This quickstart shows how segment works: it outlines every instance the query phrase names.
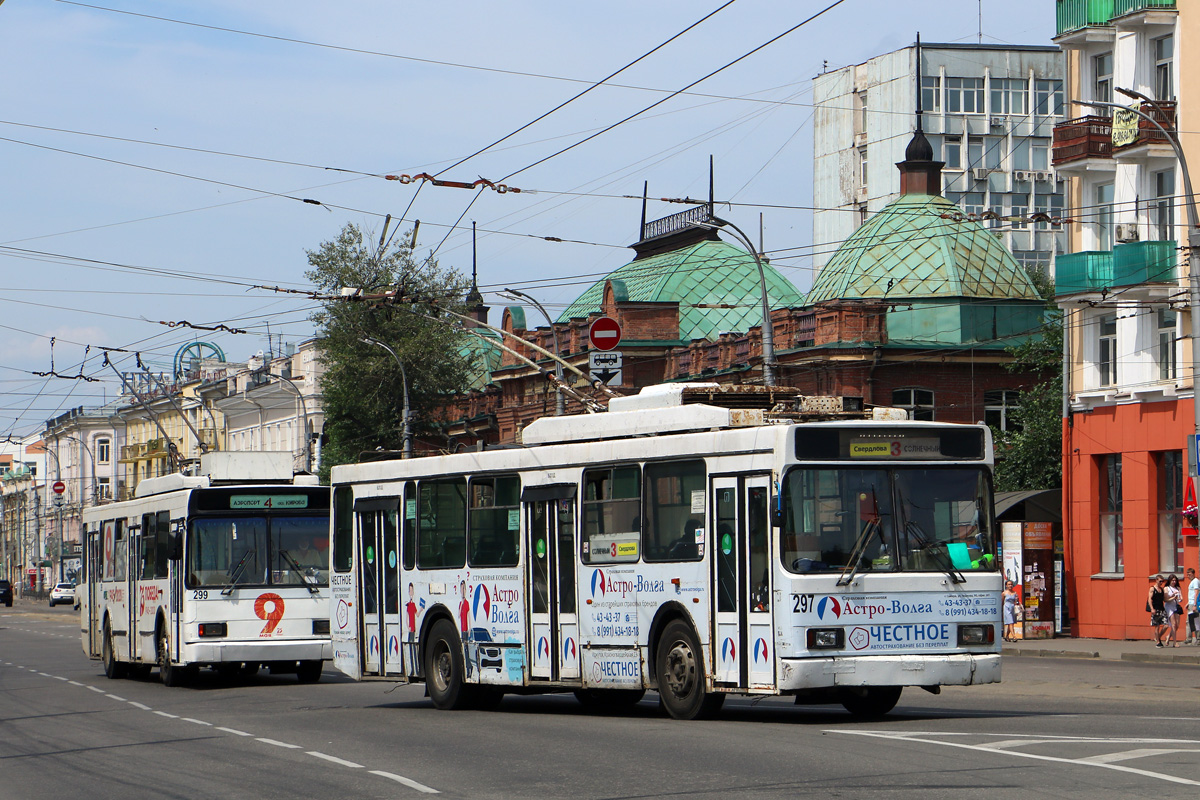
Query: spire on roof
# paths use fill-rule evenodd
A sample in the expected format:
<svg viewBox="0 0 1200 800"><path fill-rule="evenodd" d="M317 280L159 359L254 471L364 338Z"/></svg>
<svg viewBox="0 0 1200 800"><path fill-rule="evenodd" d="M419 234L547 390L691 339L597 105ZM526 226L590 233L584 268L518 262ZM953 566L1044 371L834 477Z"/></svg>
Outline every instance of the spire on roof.
<svg viewBox="0 0 1200 800"><path fill-rule="evenodd" d="M907 146L905 152L905 160L896 164L901 174L901 194L941 195L941 172L944 162L935 161L933 148L923 132L922 83L922 68L920 36L918 31L915 50L916 100L916 126L913 138Z"/></svg>

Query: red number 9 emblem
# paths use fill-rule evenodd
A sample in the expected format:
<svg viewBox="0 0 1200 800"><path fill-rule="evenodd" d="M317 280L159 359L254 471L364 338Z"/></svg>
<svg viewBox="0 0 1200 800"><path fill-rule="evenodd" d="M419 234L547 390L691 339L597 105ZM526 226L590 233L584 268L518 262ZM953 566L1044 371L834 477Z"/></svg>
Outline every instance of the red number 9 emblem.
<svg viewBox="0 0 1200 800"><path fill-rule="evenodd" d="M284 615L285 604L282 598L277 594L268 592L258 596L253 607L257 617L267 622L260 634L264 637L272 635ZM267 611L267 603L271 604L271 610Z"/></svg>

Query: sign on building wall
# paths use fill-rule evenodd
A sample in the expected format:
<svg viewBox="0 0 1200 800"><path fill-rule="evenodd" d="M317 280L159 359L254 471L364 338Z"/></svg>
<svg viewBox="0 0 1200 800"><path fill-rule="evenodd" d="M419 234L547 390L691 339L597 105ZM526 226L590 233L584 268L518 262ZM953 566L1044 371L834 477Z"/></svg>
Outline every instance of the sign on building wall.
<svg viewBox="0 0 1200 800"><path fill-rule="evenodd" d="M1115 108L1112 120L1112 144L1114 148L1132 144L1137 140L1140 117L1136 110L1139 106L1132 106L1128 108Z"/></svg>

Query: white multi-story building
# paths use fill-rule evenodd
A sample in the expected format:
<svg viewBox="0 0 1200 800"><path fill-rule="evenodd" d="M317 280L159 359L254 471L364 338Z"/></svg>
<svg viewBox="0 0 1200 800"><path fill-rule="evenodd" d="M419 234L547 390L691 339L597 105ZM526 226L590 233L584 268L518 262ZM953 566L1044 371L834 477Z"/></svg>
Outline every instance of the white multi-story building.
<svg viewBox="0 0 1200 800"><path fill-rule="evenodd" d="M46 510L46 464L48 460L43 443L37 434L18 438L10 437L0 444L0 562L0 576L10 581L22 594L45 591L45 585L57 580L47 557L49 550L47 537L54 531L47 528Z"/></svg>
<svg viewBox="0 0 1200 800"><path fill-rule="evenodd" d="M296 471L315 472L320 462L320 438L324 417L319 381L324 369L317 352L315 340L307 340L298 346L286 345L284 355L269 359L261 354L248 360L247 367L227 377L219 389L224 395L215 401L225 420L225 449L229 451L291 451L294 457L293 466Z"/></svg>
<svg viewBox="0 0 1200 800"><path fill-rule="evenodd" d="M814 173L813 264L815 273L830 259L838 244L848 238L868 217L900 196L899 175L893 164L902 161L914 127L919 74L924 130L937 160L944 161L942 194L969 214L1019 218L988 222L1021 264L1049 266L1065 242L1061 230L1047 223L1026 221L1035 212L1062 217L1065 203L1064 187L1052 167L1050 153L1053 127L1065 114L1063 54L1056 47L967 44L921 44L919 70L915 45L814 77Z"/></svg>

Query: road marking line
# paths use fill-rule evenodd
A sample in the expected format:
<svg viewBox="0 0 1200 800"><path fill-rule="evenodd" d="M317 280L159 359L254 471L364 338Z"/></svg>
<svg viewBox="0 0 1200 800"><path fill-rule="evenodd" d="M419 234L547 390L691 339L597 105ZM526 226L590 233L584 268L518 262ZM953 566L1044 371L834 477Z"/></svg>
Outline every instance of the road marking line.
<svg viewBox="0 0 1200 800"><path fill-rule="evenodd" d="M219 726L215 729L226 732L236 735L246 737L252 736L252 734L250 733L226 727L221 727Z"/></svg>
<svg viewBox="0 0 1200 800"><path fill-rule="evenodd" d="M184 721L204 726L212 726L212 723L207 722L192 718L180 718Z"/></svg>
<svg viewBox="0 0 1200 800"><path fill-rule="evenodd" d="M1103 764L1152 756L1185 752L1198 753L1197 749L1177 748L1143 748L1128 751L1105 754L1083 758L1079 760L1099 764Z"/></svg>
<svg viewBox="0 0 1200 800"><path fill-rule="evenodd" d="M342 759L316 751L308 751L307 754L330 762L351 768L363 768L363 765Z"/></svg>
<svg viewBox="0 0 1200 800"><path fill-rule="evenodd" d="M109 698L123 702L127 702L126 698L121 697L110 693L106 693L105 696Z"/></svg>
<svg viewBox="0 0 1200 800"><path fill-rule="evenodd" d="M153 713L167 718L174 719L179 719L178 715L169 714L169 713L161 711L154 711Z"/></svg>
<svg viewBox="0 0 1200 800"><path fill-rule="evenodd" d="M267 738L260 737L256 737L256 740L265 743L280 747L291 749L300 749L301 746Z"/></svg>
<svg viewBox="0 0 1200 800"><path fill-rule="evenodd" d="M81 687L85 685L77 681L71 680L68 681L69 684Z"/></svg>
<svg viewBox="0 0 1200 800"><path fill-rule="evenodd" d="M85 687L94 692L98 693L105 694L105 690L89 685L89 686Z"/></svg>
<svg viewBox="0 0 1200 800"><path fill-rule="evenodd" d="M421 792L434 794L441 793L437 790L396 774L379 770L371 770L370 773L379 776L387 778L407 786Z"/></svg>
<svg viewBox="0 0 1200 800"><path fill-rule="evenodd" d="M149 711L152 710L151 707L135 701L126 701L131 705L140 709Z"/></svg>
<svg viewBox="0 0 1200 800"><path fill-rule="evenodd" d="M880 733L865 731L832 729L828 732L870 737L929 744L995 754L1002 754L1021 758L1081 766L1089 766L1108 769L1185 785L1200 786L1200 782L1167 774L1113 764L1099 763L1086 760L1065 758L1010 750L997 751L984 746L922 738L917 735L903 735L897 736L891 733ZM1072 741L1095 742L1105 740L1085 739L1076 739Z"/></svg>
<svg viewBox="0 0 1200 800"><path fill-rule="evenodd" d="M65 677L61 676L55 676L53 677L57 680L64 681L69 680Z"/></svg>

